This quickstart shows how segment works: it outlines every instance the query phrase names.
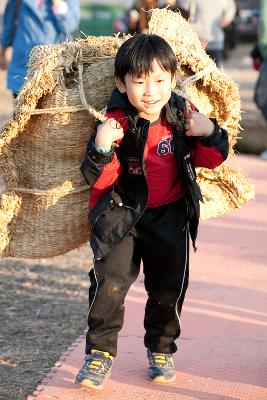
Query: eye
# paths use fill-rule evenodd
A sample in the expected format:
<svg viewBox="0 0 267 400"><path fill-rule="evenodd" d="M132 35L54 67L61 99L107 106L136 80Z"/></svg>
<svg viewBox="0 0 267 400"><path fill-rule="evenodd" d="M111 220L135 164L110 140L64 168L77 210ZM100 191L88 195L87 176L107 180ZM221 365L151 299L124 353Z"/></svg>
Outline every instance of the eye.
<svg viewBox="0 0 267 400"><path fill-rule="evenodd" d="M142 81L134 81L135 84L141 85L145 82Z"/></svg>
<svg viewBox="0 0 267 400"><path fill-rule="evenodd" d="M164 82L164 79L158 79L157 82L160 83Z"/></svg>

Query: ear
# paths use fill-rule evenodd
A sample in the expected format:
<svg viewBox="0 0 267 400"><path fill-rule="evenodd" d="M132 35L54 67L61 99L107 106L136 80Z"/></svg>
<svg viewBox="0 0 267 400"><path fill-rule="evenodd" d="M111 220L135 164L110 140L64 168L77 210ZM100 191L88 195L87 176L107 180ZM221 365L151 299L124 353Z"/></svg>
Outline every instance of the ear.
<svg viewBox="0 0 267 400"><path fill-rule="evenodd" d="M115 77L115 83L117 87L120 92L120 93L124 93L126 92L126 88L125 85L120 78Z"/></svg>
<svg viewBox="0 0 267 400"><path fill-rule="evenodd" d="M178 72L177 72L172 76L171 87L173 89L175 89L178 75Z"/></svg>

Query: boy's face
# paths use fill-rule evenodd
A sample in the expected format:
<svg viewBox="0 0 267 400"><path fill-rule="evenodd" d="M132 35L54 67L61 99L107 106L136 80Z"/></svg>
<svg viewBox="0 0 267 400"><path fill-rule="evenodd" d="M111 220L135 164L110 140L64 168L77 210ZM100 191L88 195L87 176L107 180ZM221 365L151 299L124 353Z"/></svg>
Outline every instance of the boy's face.
<svg viewBox="0 0 267 400"><path fill-rule="evenodd" d="M171 90L175 88L176 84L176 76L172 76L170 72L163 70L159 63L154 59L153 64L152 72L148 75L138 78L127 73L123 82L119 79L115 79L118 90L122 93L126 93L130 102L137 110L139 116L148 120L151 122L155 121L160 118L161 111L170 98L171 94Z"/></svg>

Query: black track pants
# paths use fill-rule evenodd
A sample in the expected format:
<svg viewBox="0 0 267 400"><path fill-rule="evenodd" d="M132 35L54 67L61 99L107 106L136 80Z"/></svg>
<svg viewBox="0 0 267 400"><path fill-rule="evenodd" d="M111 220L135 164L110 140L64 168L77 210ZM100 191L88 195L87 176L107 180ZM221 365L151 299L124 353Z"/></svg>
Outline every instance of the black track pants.
<svg viewBox="0 0 267 400"><path fill-rule="evenodd" d="M100 260L95 260L94 267L89 273L91 284L89 291L89 304L88 323L89 327L86 338L86 354L90 353L91 349L107 351L115 357L117 350L117 340L118 334L123 325L124 315L124 303L125 297L131 285L136 279L139 273L141 260L143 261L145 280L145 287L148 294L148 298L145 310L144 326L146 331L144 340L145 346L152 351L166 353L174 353L177 348L174 342L180 333L180 321L179 317L188 283L188 271L189 267L188 258L189 251L188 246L188 230L186 225L187 213L187 208L184 198L174 203L153 209L147 209L133 230L104 258Z"/></svg>

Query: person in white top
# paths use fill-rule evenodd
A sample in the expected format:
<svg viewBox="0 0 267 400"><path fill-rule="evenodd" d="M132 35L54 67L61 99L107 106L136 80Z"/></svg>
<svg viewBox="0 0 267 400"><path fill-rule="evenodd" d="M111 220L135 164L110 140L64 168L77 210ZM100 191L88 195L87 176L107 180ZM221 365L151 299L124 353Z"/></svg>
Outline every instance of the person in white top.
<svg viewBox="0 0 267 400"><path fill-rule="evenodd" d="M224 44L224 28L228 26L234 19L236 12L236 5L234 0L179 0L180 5L190 12L189 20L196 31L207 52L216 63L218 65L222 63Z"/></svg>

